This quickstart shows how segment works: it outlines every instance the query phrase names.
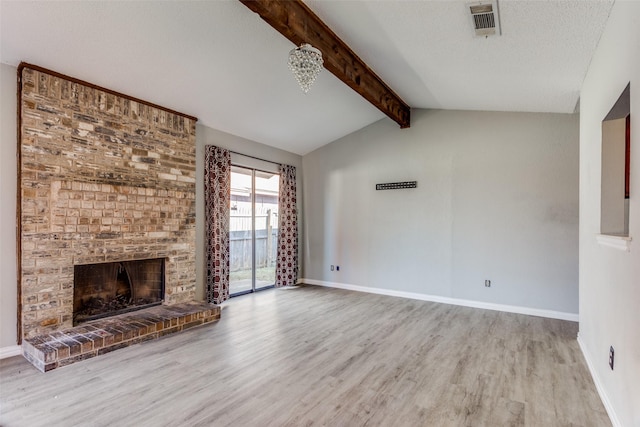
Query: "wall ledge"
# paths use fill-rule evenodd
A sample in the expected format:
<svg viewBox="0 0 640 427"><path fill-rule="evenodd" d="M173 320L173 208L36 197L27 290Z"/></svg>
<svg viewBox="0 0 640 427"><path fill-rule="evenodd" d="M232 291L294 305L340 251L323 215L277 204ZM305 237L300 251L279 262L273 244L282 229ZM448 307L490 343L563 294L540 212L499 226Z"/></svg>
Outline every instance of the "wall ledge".
<svg viewBox="0 0 640 427"><path fill-rule="evenodd" d="M601 245L628 252L632 249L630 247L632 239L630 236L622 236L602 234L596 234L596 241Z"/></svg>
<svg viewBox="0 0 640 427"><path fill-rule="evenodd" d="M0 347L0 359L3 359L15 356L18 356L22 355L22 347L19 345L13 345L15 346Z"/></svg>
<svg viewBox="0 0 640 427"><path fill-rule="evenodd" d="M304 284L328 287L384 295L426 301L483 309L535 316L549 318L578 322L579 320L579 315L575 313L571 313L527 307L507 305L470 300L417 293L369 287L310 279L298 279L298 284Z"/></svg>
<svg viewBox="0 0 640 427"><path fill-rule="evenodd" d="M593 360L589 351L587 350L586 346L581 338L580 333L578 333L577 340L580 348L587 364L587 366L594 382L599 395L611 422L614 427L622 427L622 424L619 420L612 405L601 381L594 367Z"/></svg>

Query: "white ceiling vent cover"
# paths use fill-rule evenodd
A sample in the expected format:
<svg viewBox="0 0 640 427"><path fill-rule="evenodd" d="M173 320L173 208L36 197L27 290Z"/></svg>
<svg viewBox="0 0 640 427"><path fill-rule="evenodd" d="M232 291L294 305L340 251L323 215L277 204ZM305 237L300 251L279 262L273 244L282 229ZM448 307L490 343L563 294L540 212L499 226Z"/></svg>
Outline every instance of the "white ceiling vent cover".
<svg viewBox="0 0 640 427"><path fill-rule="evenodd" d="M492 35L501 35L497 0L492 1L488 1L469 3L467 4L471 17L476 36L482 36L486 37Z"/></svg>

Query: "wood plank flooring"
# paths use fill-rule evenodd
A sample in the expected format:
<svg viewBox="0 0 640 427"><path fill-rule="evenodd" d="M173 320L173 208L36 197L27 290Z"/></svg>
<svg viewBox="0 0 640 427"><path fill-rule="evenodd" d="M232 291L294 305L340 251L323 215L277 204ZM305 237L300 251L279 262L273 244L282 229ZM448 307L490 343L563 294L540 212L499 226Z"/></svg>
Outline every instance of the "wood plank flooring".
<svg viewBox="0 0 640 427"><path fill-rule="evenodd" d="M577 323L310 286L272 290L233 299L224 304L220 322L138 345L42 374L19 356L0 361L0 424L4 427L43 426L363 426L611 426L576 342Z"/></svg>

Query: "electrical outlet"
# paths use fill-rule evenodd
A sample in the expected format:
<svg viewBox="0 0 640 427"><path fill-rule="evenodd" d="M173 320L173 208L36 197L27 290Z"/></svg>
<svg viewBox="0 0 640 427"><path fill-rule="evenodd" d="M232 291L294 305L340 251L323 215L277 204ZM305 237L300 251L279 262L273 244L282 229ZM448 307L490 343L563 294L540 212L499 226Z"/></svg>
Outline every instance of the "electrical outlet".
<svg viewBox="0 0 640 427"><path fill-rule="evenodd" d="M609 365L612 371L614 368L614 349L611 345L610 347L609 354Z"/></svg>
<svg viewBox="0 0 640 427"><path fill-rule="evenodd" d="M336 266L336 270L339 271L340 271L340 266Z"/></svg>
<svg viewBox="0 0 640 427"><path fill-rule="evenodd" d="M334 271L334 265L331 265L330 268L331 271Z"/></svg>
<svg viewBox="0 0 640 427"><path fill-rule="evenodd" d="M485 280L485 287L491 287L491 280Z"/></svg>

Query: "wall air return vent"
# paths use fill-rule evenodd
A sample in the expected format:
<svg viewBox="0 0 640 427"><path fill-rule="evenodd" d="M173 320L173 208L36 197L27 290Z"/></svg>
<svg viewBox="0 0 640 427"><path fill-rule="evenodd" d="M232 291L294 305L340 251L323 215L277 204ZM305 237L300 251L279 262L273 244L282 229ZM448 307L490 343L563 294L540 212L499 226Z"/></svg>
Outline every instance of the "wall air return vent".
<svg viewBox="0 0 640 427"><path fill-rule="evenodd" d="M497 0L492 1L476 2L467 4L471 17L476 36L482 36L487 37L491 35L501 35Z"/></svg>

